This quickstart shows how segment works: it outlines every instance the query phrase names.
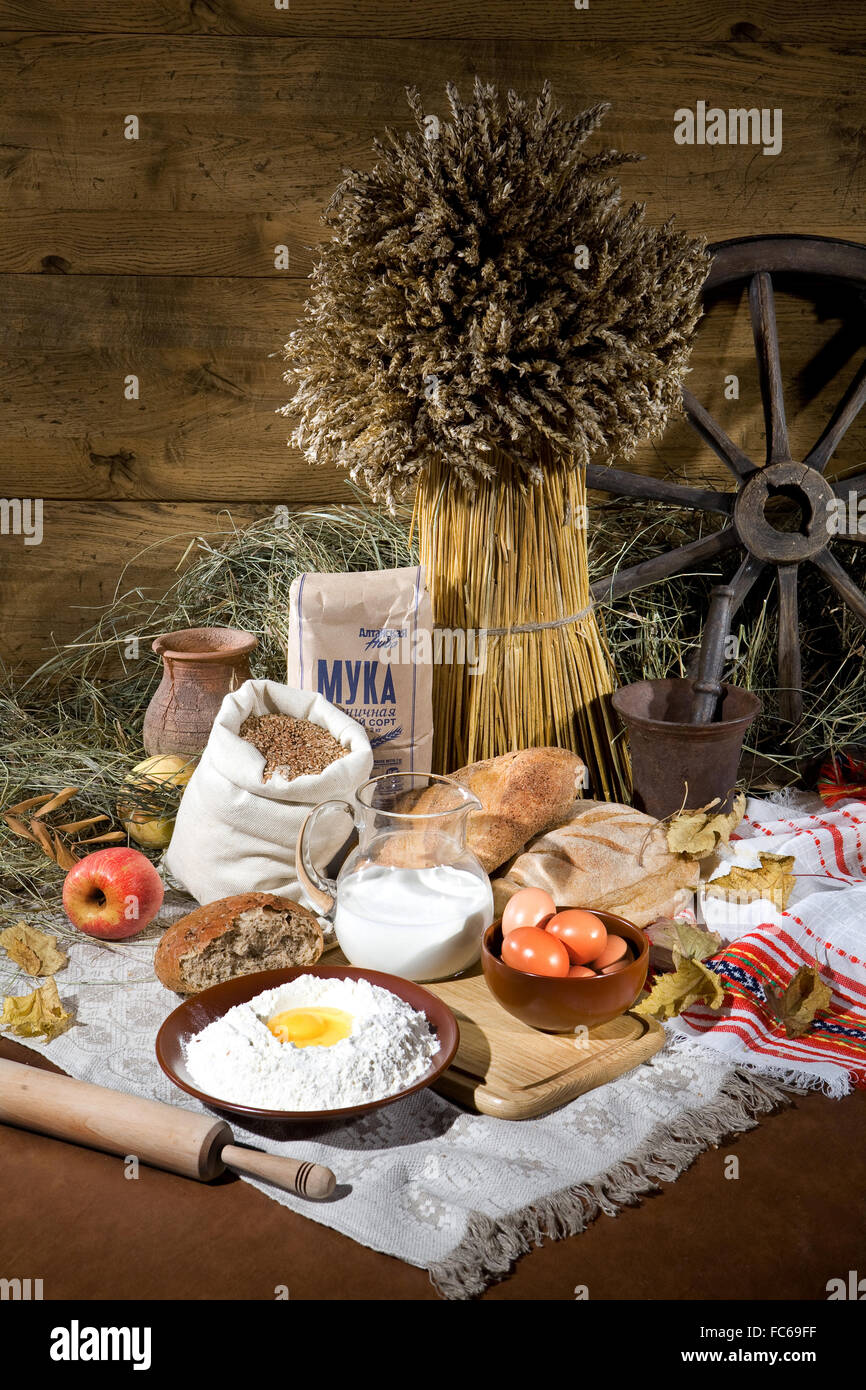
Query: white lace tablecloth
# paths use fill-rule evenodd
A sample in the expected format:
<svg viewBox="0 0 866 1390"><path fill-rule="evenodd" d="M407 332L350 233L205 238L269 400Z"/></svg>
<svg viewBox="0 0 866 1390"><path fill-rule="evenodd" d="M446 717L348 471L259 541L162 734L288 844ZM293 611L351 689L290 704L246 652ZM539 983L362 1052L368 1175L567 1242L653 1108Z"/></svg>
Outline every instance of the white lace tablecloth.
<svg viewBox="0 0 866 1390"><path fill-rule="evenodd" d="M748 1127L789 1094L770 1079L735 1072L728 1062L696 1043L669 1044L648 1063L544 1118L514 1123L467 1113L429 1089L348 1123L281 1130L252 1130L228 1116L238 1141L331 1167L339 1180L335 1194L327 1203L312 1203L255 1182L270 1198L367 1246L429 1270L436 1286L446 1297L471 1298L509 1270L515 1258L545 1238L577 1233L600 1212L614 1213L664 1181L673 1181L703 1148ZM108 946L77 938L70 948L70 965L56 977L64 1007L75 1012L77 1023L53 1042L27 1042L73 1077L200 1111L205 1109L173 1086L157 1065L154 1047L156 1030L178 1002L153 976L152 955L163 928L193 905L171 892L158 922L139 938ZM33 983L5 962L3 993L28 993ZM42 930L70 927L64 918L32 920Z"/></svg>

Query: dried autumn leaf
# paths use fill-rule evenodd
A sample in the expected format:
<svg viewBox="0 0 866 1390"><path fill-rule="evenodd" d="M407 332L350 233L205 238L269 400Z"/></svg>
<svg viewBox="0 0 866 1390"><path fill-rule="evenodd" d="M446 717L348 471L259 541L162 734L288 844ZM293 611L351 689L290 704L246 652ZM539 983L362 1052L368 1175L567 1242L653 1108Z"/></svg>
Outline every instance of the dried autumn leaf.
<svg viewBox="0 0 866 1390"><path fill-rule="evenodd" d="M53 793L47 793L28 798L20 801L8 807L9 811L16 814L21 814L33 808L44 804L50 801L53 797Z"/></svg>
<svg viewBox="0 0 866 1390"><path fill-rule="evenodd" d="M796 877L793 871L795 856L782 856L759 851L760 867L748 868L733 864L728 873L709 880L705 890L708 896L723 897L727 902L746 903L763 899L769 900L780 910L787 906L796 883Z"/></svg>
<svg viewBox="0 0 866 1390"><path fill-rule="evenodd" d="M118 830L83 839L77 840L73 843L77 846L106 843L115 843L127 840L127 831Z"/></svg>
<svg viewBox="0 0 866 1390"><path fill-rule="evenodd" d="M42 986L26 996L6 996L3 1000L3 1009L0 1026L5 1026L15 1035L23 1037L44 1037L51 1041L67 1029L73 1020L73 1015L63 1009L55 980L51 978Z"/></svg>
<svg viewBox="0 0 866 1390"><path fill-rule="evenodd" d="M677 924L672 918L660 918L643 929L650 942L650 964L653 969L667 971L674 968L673 953L673 947L677 940L675 931Z"/></svg>
<svg viewBox="0 0 866 1390"><path fill-rule="evenodd" d="M77 858L62 841L57 831L52 829L51 833L54 849L55 858L58 865L62 870L69 871L79 862Z"/></svg>
<svg viewBox="0 0 866 1390"><path fill-rule="evenodd" d="M817 965L800 967L784 990L775 986L765 985L765 994L767 1002L776 1019L783 1024L787 1037L801 1037L808 1032L817 1012L829 1010L833 990L821 979Z"/></svg>
<svg viewBox="0 0 866 1390"><path fill-rule="evenodd" d="M653 1017L662 1021L676 1016L696 1002L702 1001L715 1010L721 1008L724 998L724 985L720 978L697 959L682 959L674 972L661 977L646 998L631 1011L640 1015Z"/></svg>
<svg viewBox="0 0 866 1390"><path fill-rule="evenodd" d="M104 814L98 814L93 816L69 822L61 823L52 828L65 834L70 834L75 833L99 823L110 820L108 816Z"/></svg>
<svg viewBox="0 0 866 1390"><path fill-rule="evenodd" d="M687 922L676 921L674 925L674 938L672 944L673 961L676 967L684 960L691 960L703 961L717 954L723 944L722 936Z"/></svg>
<svg viewBox="0 0 866 1390"><path fill-rule="evenodd" d="M56 937L38 930L21 921L0 932L0 945L6 950L8 957L28 973L35 976L51 976L68 964L68 956L57 947Z"/></svg>
<svg viewBox="0 0 866 1390"><path fill-rule="evenodd" d="M34 844L39 844L36 838L20 819L8 812L4 814L4 819L7 825L14 834L29 841Z"/></svg>
<svg viewBox="0 0 866 1390"><path fill-rule="evenodd" d="M39 821L35 820L31 820L29 828L36 838L43 851L52 862L56 862L54 849L48 832L43 824Z"/></svg>
<svg viewBox="0 0 866 1390"><path fill-rule="evenodd" d="M730 812L724 814L713 809L720 804L719 798L697 810L685 810L672 817L666 827L666 839L669 851L697 860L707 857L715 851L720 843L727 843L733 831L742 819L745 812L746 798L743 793L738 793L733 802Z"/></svg>
<svg viewBox="0 0 866 1390"><path fill-rule="evenodd" d="M65 804L79 791L79 788L74 786L68 786L52 797L34 813L32 820L40 820Z"/></svg>

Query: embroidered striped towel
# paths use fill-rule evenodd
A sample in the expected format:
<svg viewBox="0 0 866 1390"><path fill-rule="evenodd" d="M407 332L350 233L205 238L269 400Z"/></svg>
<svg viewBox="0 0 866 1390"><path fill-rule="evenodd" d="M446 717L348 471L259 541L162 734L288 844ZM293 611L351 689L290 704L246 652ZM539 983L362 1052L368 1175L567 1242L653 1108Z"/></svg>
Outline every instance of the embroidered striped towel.
<svg viewBox="0 0 866 1390"><path fill-rule="evenodd" d="M723 1054L732 1062L840 1097L853 1087L866 1088L866 802L851 800L831 810L792 808L781 803L753 798L725 858L746 867L757 864L757 850L794 857L797 884L785 911L765 900L743 904L709 896L702 901L704 921L730 944L708 964L725 980L727 995L720 1012L695 1004L667 1026L674 1039L696 1041ZM786 987L799 967L817 963L822 979L833 990L830 1010L817 1016L804 1036L790 1039L767 1005L765 986Z"/></svg>

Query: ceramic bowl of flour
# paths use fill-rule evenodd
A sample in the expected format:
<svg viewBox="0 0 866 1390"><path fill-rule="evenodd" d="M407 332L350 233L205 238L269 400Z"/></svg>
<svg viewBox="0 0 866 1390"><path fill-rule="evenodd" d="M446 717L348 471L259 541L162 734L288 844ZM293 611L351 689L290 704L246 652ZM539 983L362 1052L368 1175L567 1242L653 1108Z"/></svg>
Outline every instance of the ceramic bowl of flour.
<svg viewBox="0 0 866 1390"><path fill-rule="evenodd" d="M240 1115L287 1122L328 1121L358 1115L393 1102L433 1084L452 1062L459 1042L458 1024L450 1008L423 986L386 973L347 966L334 965L266 971L238 977L189 997L163 1022L156 1039L156 1055L162 1069L178 1087L210 1107ZM311 1045L312 1029L337 1026L336 1040L328 1045ZM278 1036L287 1019L294 1041L286 1041Z"/></svg>

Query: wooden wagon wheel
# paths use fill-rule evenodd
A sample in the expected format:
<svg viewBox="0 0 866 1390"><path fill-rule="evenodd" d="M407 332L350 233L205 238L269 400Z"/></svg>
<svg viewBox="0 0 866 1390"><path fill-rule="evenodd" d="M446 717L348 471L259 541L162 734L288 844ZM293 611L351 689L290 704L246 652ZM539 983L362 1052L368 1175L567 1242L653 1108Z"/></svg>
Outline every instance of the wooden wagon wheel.
<svg viewBox="0 0 866 1390"><path fill-rule="evenodd" d="M831 532L829 519L836 500L851 494L866 496L866 471L833 484L823 475L829 460L866 400L866 361L858 370L817 442L801 462L791 457L783 394L772 276L777 274L825 277L866 287L866 247L838 240L800 236L757 236L718 244L704 290L704 296L721 286L747 281L766 432L766 461L761 467L743 453L689 390L682 390L685 415L700 437L727 466L738 485L731 491L686 486L600 465L587 466L587 483L590 488L634 499L657 500L707 513L720 513L728 519L722 530L597 580L590 590L595 601L614 600L644 586L690 570L737 547L746 554L731 583L730 619L767 566L775 566L779 601L778 672L781 716L796 725L803 713L801 659L798 619L798 567L807 561L819 569L857 618L866 624L866 596L828 547L831 536L863 541L863 535L843 528ZM777 530L765 514L768 501L781 494L800 507L804 521L799 532Z"/></svg>

